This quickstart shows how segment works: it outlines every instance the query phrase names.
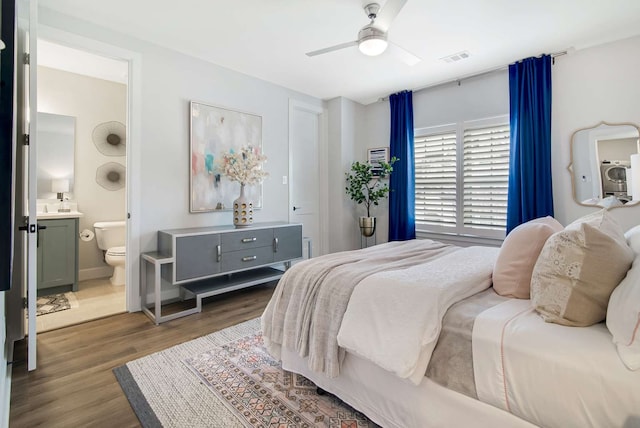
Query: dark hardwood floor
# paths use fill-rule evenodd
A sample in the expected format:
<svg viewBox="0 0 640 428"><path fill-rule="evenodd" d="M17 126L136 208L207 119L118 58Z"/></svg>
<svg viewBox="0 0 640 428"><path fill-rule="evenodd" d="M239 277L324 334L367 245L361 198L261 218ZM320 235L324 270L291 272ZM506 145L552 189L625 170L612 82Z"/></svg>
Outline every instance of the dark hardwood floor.
<svg viewBox="0 0 640 428"><path fill-rule="evenodd" d="M37 339L38 367L33 373L26 370L26 346L23 340L15 345L13 369L10 422L10 427L135 427L140 426L137 419L113 374L112 369L138 358L225 328L261 315L274 290L275 282L238 291L208 299L203 307L203 312L178 319L156 326L142 313L128 313L40 334Z"/></svg>

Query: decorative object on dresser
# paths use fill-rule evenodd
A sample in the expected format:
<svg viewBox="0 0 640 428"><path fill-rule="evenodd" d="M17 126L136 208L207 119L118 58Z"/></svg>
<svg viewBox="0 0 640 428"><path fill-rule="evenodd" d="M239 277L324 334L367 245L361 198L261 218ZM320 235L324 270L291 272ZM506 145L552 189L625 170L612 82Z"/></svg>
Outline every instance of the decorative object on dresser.
<svg viewBox="0 0 640 428"><path fill-rule="evenodd" d="M262 170L262 163L266 161L267 157L260 153L260 149L250 146L240 148L239 153L232 150L228 153L223 154L219 163L219 168L224 176L228 177L230 181L240 182L240 196L233 201L233 222L236 227L249 227L253 222L253 202L245 196L245 186L250 185L255 185L261 183L264 178L268 176L268 173Z"/></svg>
<svg viewBox="0 0 640 428"><path fill-rule="evenodd" d="M280 279L284 272L281 267L289 268L291 261L302 257L302 225L280 222L257 223L250 229L246 230L225 226L163 230L158 232L158 252L142 253L141 284L143 300L142 310L157 324L201 311L202 299L211 296ZM163 300L161 294L161 286L163 282L180 286L180 295L195 295L197 304L191 308L167 315L162 315ZM147 267L153 267L153 287L147 287ZM148 295L149 290L153 292L152 296Z"/></svg>
<svg viewBox="0 0 640 428"><path fill-rule="evenodd" d="M234 199L240 194L240 183L236 184L220 171L220 161L224 153L239 153L243 147L251 147L261 152L262 142L262 118L258 115L240 112L192 101L190 107L190 212L204 212L230 210ZM259 183L244 190L246 197L253 202L253 209L262 207L262 185Z"/></svg>
<svg viewBox="0 0 640 428"><path fill-rule="evenodd" d="M375 223L376 219L371 216L371 208L378 205L380 200L387 197L390 189L387 182L381 182L392 173L393 169L392 165L398 160L394 157L389 161L380 157L371 160L371 152L370 155L371 162L363 163L357 161L351 164L351 172L345 173L347 184L345 189L348 196L358 204L364 204L367 216L359 218L359 225L363 236L370 237L374 235L376 227ZM382 149L373 149L372 150L379 151ZM381 153L376 152L376 156Z"/></svg>

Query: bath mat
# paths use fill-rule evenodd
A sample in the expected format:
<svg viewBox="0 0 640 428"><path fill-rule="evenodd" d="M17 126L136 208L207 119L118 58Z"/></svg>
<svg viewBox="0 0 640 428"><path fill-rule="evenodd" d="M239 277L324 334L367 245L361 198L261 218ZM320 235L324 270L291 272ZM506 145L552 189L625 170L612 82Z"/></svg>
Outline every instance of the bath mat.
<svg viewBox="0 0 640 428"><path fill-rule="evenodd" d="M255 319L136 360L114 369L114 373L143 427L182 427L186 426L229 427L285 426L310 427L376 427L364 415L356 411L332 395L317 395L315 386L306 378L282 370L280 363L272 359L262 346L262 338L259 332L259 319Z"/></svg>
<svg viewBox="0 0 640 428"><path fill-rule="evenodd" d="M46 296L37 297L37 316L40 316L66 310L73 308L78 307L78 302L73 292L69 292L67 293L57 294Z"/></svg>

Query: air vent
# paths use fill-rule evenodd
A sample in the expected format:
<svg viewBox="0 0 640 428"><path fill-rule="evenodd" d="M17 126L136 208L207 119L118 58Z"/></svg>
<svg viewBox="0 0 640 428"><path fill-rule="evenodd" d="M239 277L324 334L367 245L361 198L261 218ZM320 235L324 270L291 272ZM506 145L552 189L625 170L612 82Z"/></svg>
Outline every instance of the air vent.
<svg viewBox="0 0 640 428"><path fill-rule="evenodd" d="M466 59L470 57L470 53L467 51L462 51L445 57L439 58L447 63L451 63L460 61Z"/></svg>

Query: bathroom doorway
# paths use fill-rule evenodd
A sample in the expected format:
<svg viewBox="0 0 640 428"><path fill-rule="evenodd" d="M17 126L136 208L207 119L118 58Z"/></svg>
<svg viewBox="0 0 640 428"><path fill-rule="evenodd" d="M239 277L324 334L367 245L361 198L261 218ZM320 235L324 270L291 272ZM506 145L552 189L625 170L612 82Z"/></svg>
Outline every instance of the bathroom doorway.
<svg viewBox="0 0 640 428"><path fill-rule="evenodd" d="M124 312L127 308L126 264L127 172L128 62L69 47L46 40L38 39L38 134L37 138L38 168L38 224L47 228L39 231L38 248L38 304L37 331L42 332Z"/></svg>

